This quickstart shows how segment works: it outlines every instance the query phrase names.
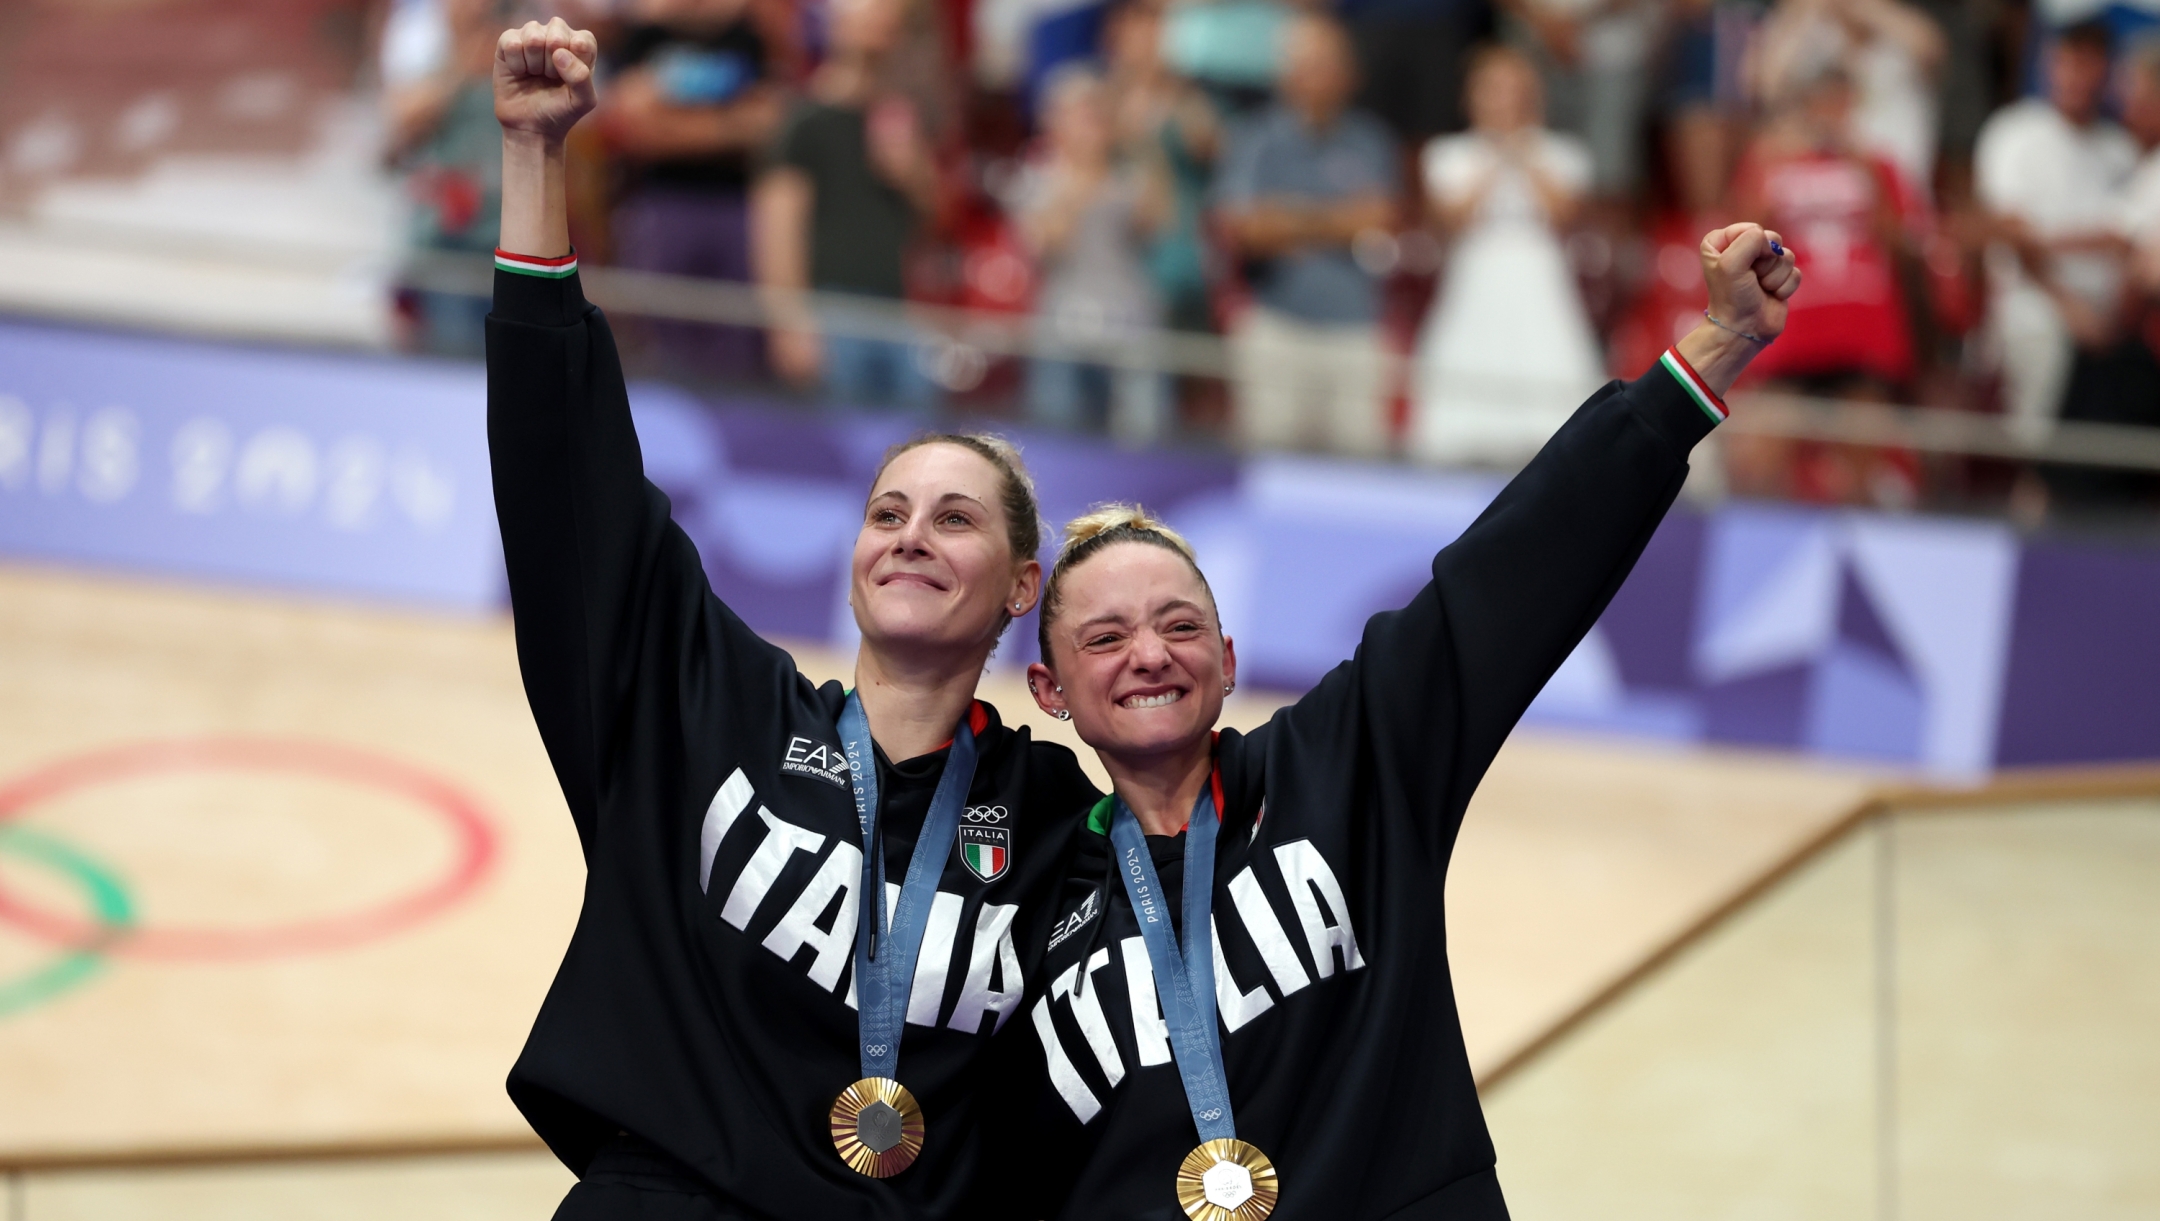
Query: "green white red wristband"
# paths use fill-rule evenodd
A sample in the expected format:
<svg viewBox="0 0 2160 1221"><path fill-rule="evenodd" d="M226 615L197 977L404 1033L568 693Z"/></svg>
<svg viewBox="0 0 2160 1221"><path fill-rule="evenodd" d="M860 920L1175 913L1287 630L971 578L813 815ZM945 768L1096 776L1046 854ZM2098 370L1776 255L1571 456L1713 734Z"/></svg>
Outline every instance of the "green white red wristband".
<svg viewBox="0 0 2160 1221"><path fill-rule="evenodd" d="M1713 425L1724 422L1729 416L1729 409L1719 396L1712 392L1688 363L1674 348L1668 348L1659 359L1659 364L1679 383L1686 394L1710 419Z"/></svg>
<svg viewBox="0 0 2160 1221"><path fill-rule="evenodd" d="M495 266L500 271L551 279L563 279L577 273L577 261L574 249L568 254L553 258L544 258L513 253L498 247L495 251Z"/></svg>

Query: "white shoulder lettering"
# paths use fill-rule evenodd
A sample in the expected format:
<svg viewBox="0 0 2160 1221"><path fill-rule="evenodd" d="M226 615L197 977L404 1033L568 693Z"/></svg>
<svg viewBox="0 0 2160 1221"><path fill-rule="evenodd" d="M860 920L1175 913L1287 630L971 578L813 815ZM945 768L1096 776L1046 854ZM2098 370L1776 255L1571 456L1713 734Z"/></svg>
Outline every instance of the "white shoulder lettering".
<svg viewBox="0 0 2160 1221"><path fill-rule="evenodd" d="M1337 951L1341 956L1341 967L1345 972L1360 969L1364 964L1352 927L1344 892L1324 857L1310 841L1302 839L1276 846L1275 854L1307 940L1319 978L1330 978L1337 970ZM1318 905L1324 900L1328 910L1324 913Z"/></svg>
<svg viewBox="0 0 2160 1221"><path fill-rule="evenodd" d="M753 786L739 766L717 790L708 807L700 828L698 881L702 892L709 892L710 874L714 859L721 842L741 812L748 806L754 795Z"/></svg>
<svg viewBox="0 0 2160 1221"><path fill-rule="evenodd" d="M1275 1001L1268 994L1265 984L1258 985L1251 992L1243 992L1231 973L1222 948L1219 924L1211 915L1210 926L1218 1007L1225 1030L1233 1033L1271 1007Z"/></svg>
<svg viewBox="0 0 2160 1221"><path fill-rule="evenodd" d="M1079 1121L1084 1124L1092 1120L1101 1110L1101 1105L1067 1057L1054 1026L1049 1006L1049 997L1043 996L1031 1010L1032 1020L1045 1052L1049 1076L1055 1088Z"/></svg>
<svg viewBox="0 0 2160 1221"><path fill-rule="evenodd" d="M853 844L840 840L812 880L764 940L763 945L785 961L792 961L804 944L811 944L818 952L808 972L809 978L828 992L835 986L844 967L851 959L857 925L857 904L852 900L861 875L862 854ZM835 893L843 896L829 932L819 930L816 923L831 905Z"/></svg>
<svg viewBox="0 0 2160 1221"><path fill-rule="evenodd" d="M759 806L757 813L768 829L758 848L737 878L721 913L722 919L738 929L745 928L795 851L817 852L827 837L789 824L774 815L767 807Z"/></svg>
<svg viewBox="0 0 2160 1221"><path fill-rule="evenodd" d="M1019 906L984 904L979 911L965 984L947 1026L952 1029L978 1034L984 1013L996 1014L993 1032L1000 1028L1024 995L1019 959L1011 938L1011 927ZM993 984L993 969L1004 987Z"/></svg>
<svg viewBox="0 0 2160 1221"><path fill-rule="evenodd" d="M1286 998L1311 982L1251 867L1247 866L1234 877L1229 888L1237 914L1260 953L1281 995Z"/></svg>
<svg viewBox="0 0 2160 1221"><path fill-rule="evenodd" d="M958 925L965 902L960 895L940 891L935 894L917 959L906 1019L911 1024L929 1027L937 1026L948 979Z"/></svg>
<svg viewBox="0 0 2160 1221"><path fill-rule="evenodd" d="M1069 996L1071 1009L1110 1086L1114 1089L1124 1077L1125 1070L1110 1028L1105 1018L1092 976L1109 964L1110 956L1107 948L1097 948L1082 967L1077 964L1059 976L1052 986L1052 996Z"/></svg>
<svg viewBox="0 0 2160 1221"><path fill-rule="evenodd" d="M1139 1065L1145 1067L1171 1063L1172 1057L1167 1037L1167 1028L1161 1012L1150 960L1143 937L1133 935L1120 943Z"/></svg>

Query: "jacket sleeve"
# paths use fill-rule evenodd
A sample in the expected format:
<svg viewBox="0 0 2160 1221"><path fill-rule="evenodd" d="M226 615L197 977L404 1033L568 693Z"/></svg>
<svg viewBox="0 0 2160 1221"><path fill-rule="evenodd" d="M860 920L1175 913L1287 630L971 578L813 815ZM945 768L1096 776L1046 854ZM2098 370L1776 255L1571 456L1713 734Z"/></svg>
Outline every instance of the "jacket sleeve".
<svg viewBox="0 0 2160 1221"><path fill-rule="evenodd" d="M493 311L487 320L488 429L493 482L515 622L519 662L530 706L590 859L609 768L633 705L680 718L683 689L710 690L713 684L685 671L693 665L792 670L791 658L758 638L713 597L694 545L670 518L667 497L646 479L616 348L604 316L584 300L576 273L557 280L497 270ZM772 690L772 683L742 683L726 673L712 676L738 690Z"/></svg>
<svg viewBox="0 0 2160 1221"><path fill-rule="evenodd" d="M1681 383L1681 370L1662 363L1631 384L1609 383L1586 402L1462 535L1435 556L1431 581L1404 608L1370 618L1356 654L1263 730L1266 784L1282 780L1281 755L1305 755L1295 772L1341 774L1350 758L1380 792L1378 806L1417 819L1426 842L1444 860L1471 794L1525 709L1602 613L1670 507L1687 475L1687 452L1721 419L1722 404Z"/></svg>

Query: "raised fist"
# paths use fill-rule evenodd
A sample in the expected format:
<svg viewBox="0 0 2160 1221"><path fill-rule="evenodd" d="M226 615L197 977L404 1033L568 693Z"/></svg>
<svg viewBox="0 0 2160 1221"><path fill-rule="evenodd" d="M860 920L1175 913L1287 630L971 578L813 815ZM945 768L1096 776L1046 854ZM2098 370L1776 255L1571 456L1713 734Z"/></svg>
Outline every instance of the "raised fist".
<svg viewBox="0 0 2160 1221"><path fill-rule="evenodd" d="M493 80L496 117L506 132L522 132L559 142L595 105L594 66L598 47L592 33L573 29L560 16L543 25L534 21L501 34L494 57Z"/></svg>
<svg viewBox="0 0 2160 1221"><path fill-rule="evenodd" d="M1786 324L1789 300L1800 284L1802 278L1791 249L1772 250L1783 245L1781 236L1752 222L1741 222L1706 234L1698 250L1709 294L1710 314L1727 327L1769 341L1781 333Z"/></svg>

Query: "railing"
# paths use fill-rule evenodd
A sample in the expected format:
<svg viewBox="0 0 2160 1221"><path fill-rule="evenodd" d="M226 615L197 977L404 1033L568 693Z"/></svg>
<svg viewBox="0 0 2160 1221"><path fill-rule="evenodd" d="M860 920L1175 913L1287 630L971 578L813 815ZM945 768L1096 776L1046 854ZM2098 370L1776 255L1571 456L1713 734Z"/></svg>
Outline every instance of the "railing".
<svg viewBox="0 0 2160 1221"><path fill-rule="evenodd" d="M2150 1151L2160 1145L2160 1107L2149 1085L2160 1071L2160 944L2152 936L2160 924L2160 771L2147 767L2005 777L1977 792L1895 791L1871 800L1640 963L1479 1082L1512 1203L1525 1215L1619 1221L1680 1216L2150 1216L2160 1207Z"/></svg>
<svg viewBox="0 0 2160 1221"><path fill-rule="evenodd" d="M769 327L784 311L810 311L829 334L944 346L960 354L962 367L986 358L1053 358L1128 370L1210 378L1235 384L1242 374L1226 340L1216 335L1160 330L1102 336L1076 334L1041 317L986 312L825 293L804 293L780 300L767 290L749 284L594 266L581 271L589 298L610 311L653 318L753 328ZM1725 429L1737 434L1980 458L2160 472L2160 429L2064 421L2030 434L2009 427L2003 417L1937 408L1891 406L1769 393L1736 395L1737 409ZM490 292L492 265L485 259L433 254L408 263L400 282L411 289L483 297ZM1459 378L1463 390L1503 396L1513 387L1503 380L1473 386ZM1399 380L1408 362L1398 356L1389 377Z"/></svg>

